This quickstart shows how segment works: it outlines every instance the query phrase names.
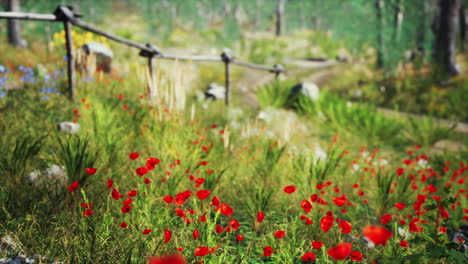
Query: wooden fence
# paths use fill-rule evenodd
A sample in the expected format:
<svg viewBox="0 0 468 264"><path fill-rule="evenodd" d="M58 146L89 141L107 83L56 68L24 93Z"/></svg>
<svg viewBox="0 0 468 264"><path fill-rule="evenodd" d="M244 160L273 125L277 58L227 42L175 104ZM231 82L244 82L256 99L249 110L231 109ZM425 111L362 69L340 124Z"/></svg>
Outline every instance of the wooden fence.
<svg viewBox="0 0 468 264"><path fill-rule="evenodd" d="M146 58L151 80L149 83L152 84L153 74L153 59L160 59L186 61L215 62L220 62L225 64L225 101L226 105L230 105L230 65L232 64L257 70L270 71L277 79L280 73L285 73L283 65L277 64L272 67L261 65L253 64L236 60L231 53L225 51L219 56L180 56L164 54L157 46L149 44L141 44L118 36L104 31L86 23L80 20L81 15L73 12L73 7L62 5L57 7L53 14L41 14L17 12L0 12L0 18L7 19L32 20L38 21L61 22L64 24L65 36L65 41L67 56L67 70L69 94L70 100L74 101L75 93L75 60L73 52L73 45L71 29L74 26L120 43L140 50L139 55Z"/></svg>

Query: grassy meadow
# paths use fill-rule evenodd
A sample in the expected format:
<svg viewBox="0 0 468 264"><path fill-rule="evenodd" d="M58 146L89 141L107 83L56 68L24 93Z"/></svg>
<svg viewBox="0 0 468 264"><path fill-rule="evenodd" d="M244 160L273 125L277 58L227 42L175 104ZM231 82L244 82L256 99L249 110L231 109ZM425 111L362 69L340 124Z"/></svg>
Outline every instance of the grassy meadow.
<svg viewBox="0 0 468 264"><path fill-rule="evenodd" d="M466 263L465 241L452 235L468 221L468 155L466 133L439 120L467 121L467 106L462 98L468 88L466 75L458 76L453 87L429 86L430 73L418 75L402 71L390 77L370 66L375 57L363 60L350 53L350 62L336 66L339 70L325 82L314 99L305 96L289 97L290 87L317 70L300 71L292 65L290 74L252 90L258 104L252 106L244 102L245 94L235 83L251 74L250 70L234 67L232 105L227 108L223 100L199 101L196 94L212 82L224 83L221 64L155 61L154 91L148 92L148 74L144 60L133 50L109 42L116 55L113 74L77 74L76 102L67 100L66 75L62 34L59 30L49 42L35 41L26 49L17 49L7 45L5 39L0 39L0 237L9 236L17 245L12 248L0 242L0 258L39 254L52 261L67 263L356 263ZM299 31L277 39L267 36L240 39L230 46L243 60L270 65L288 57L336 56L345 44L317 31ZM172 40L163 44L176 46L180 52L188 48L178 44L191 38L187 32L174 30ZM57 124L64 121L80 124L80 131L72 134L57 131ZM383 114L379 106L421 114L417 117ZM316 45L315 49L288 49L290 39L301 39L304 44ZM212 36L197 33L192 44L201 50ZM97 39L83 32L75 31L75 45ZM121 32L122 37L139 32ZM459 61L466 61L466 53L460 55ZM356 90L362 90L362 95L355 96Z"/></svg>

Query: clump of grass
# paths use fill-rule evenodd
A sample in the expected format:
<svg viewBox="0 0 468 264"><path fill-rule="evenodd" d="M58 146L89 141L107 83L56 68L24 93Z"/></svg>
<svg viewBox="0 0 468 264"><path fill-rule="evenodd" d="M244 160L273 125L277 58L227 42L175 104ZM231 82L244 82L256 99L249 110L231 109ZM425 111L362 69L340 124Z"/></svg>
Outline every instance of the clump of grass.
<svg viewBox="0 0 468 264"><path fill-rule="evenodd" d="M36 137L29 135L25 135L17 137L15 144L11 151L6 151L0 158L0 171L14 177L22 176L26 169L32 158L38 154L42 147L43 137Z"/></svg>
<svg viewBox="0 0 468 264"><path fill-rule="evenodd" d="M440 140L449 138L456 126L456 123L449 126L448 125L444 125L439 121L435 120L431 117L424 117L420 118L410 118L407 123L406 130L406 137L411 143L415 144L419 144L426 147L430 147Z"/></svg>
<svg viewBox="0 0 468 264"><path fill-rule="evenodd" d="M63 138L61 137L56 137L58 145L57 155L65 167L67 172L69 183L76 181L78 181L81 186L87 184L89 176L85 171L86 168L94 168L99 156L99 152L92 148L89 140L81 137L77 135L71 135Z"/></svg>

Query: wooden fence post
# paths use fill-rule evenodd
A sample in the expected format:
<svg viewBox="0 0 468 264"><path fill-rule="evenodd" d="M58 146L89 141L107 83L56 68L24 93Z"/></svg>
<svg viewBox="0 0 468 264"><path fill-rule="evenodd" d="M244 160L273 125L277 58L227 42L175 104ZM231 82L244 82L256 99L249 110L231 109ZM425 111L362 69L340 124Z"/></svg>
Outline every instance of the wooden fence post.
<svg viewBox="0 0 468 264"><path fill-rule="evenodd" d="M228 50L225 50L221 55L221 59L224 63L225 65L225 102L226 106L229 106L230 104L230 69L229 64L233 61L233 57Z"/></svg>
<svg viewBox="0 0 468 264"><path fill-rule="evenodd" d="M158 48L150 44L146 44L145 47L148 49L141 49L139 55L143 57L147 58L147 62L149 74L149 78L148 93L151 97L151 92L153 89L154 74L153 71L153 58L158 55L160 55L160 52Z"/></svg>
<svg viewBox="0 0 468 264"><path fill-rule="evenodd" d="M72 25L72 20L76 20L80 15L73 13L73 7L61 5L54 12L57 21L63 21L64 25L65 35L65 41L67 56L66 54L67 66L68 85L69 91L69 99L73 102L75 98L75 80L76 76L75 71L75 57L73 51Z"/></svg>
<svg viewBox="0 0 468 264"><path fill-rule="evenodd" d="M68 21L64 21L65 35L65 39L67 55L67 69L68 79L69 95L69 99L74 102L75 92L75 60L73 52L73 44L71 28L71 23Z"/></svg>
<svg viewBox="0 0 468 264"><path fill-rule="evenodd" d="M269 71L275 74L275 80L278 81L279 79L279 75L285 71L284 67L280 64L275 64L273 67L273 69Z"/></svg>

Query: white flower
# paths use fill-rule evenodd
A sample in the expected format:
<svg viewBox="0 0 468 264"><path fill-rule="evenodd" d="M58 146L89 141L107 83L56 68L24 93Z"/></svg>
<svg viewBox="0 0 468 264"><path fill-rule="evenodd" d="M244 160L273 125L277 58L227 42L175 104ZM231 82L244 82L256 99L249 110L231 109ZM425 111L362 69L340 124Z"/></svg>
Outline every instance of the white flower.
<svg viewBox="0 0 468 264"><path fill-rule="evenodd" d="M405 239L409 239L411 236L411 234L406 230L400 227L398 227L398 231L399 235L403 237Z"/></svg>
<svg viewBox="0 0 468 264"><path fill-rule="evenodd" d="M315 146L314 151L314 157L318 160L325 160L327 159L327 155L325 151L319 146L317 146L319 145Z"/></svg>

